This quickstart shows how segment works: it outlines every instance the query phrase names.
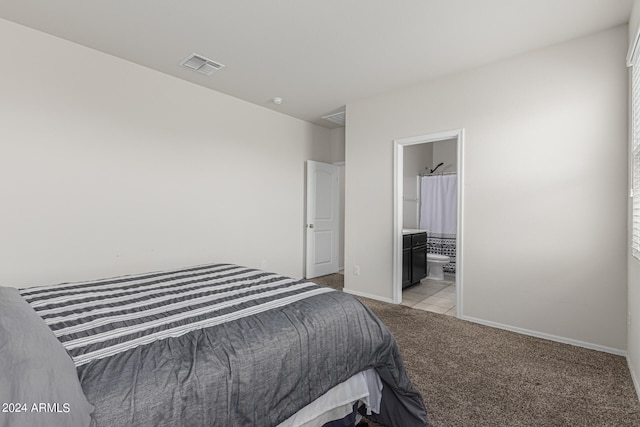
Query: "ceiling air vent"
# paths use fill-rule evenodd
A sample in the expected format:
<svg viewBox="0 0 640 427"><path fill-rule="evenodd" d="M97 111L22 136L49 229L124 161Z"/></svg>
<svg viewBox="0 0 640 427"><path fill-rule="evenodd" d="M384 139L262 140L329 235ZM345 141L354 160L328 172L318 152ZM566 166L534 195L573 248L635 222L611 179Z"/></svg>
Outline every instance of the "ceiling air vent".
<svg viewBox="0 0 640 427"><path fill-rule="evenodd" d="M193 54L182 61L180 65L197 72L208 76L221 69L225 67L225 65L216 62L197 54Z"/></svg>
<svg viewBox="0 0 640 427"><path fill-rule="evenodd" d="M322 119L324 119L339 125L341 126L345 126L346 116L346 111L341 111L343 112L339 112L323 116Z"/></svg>

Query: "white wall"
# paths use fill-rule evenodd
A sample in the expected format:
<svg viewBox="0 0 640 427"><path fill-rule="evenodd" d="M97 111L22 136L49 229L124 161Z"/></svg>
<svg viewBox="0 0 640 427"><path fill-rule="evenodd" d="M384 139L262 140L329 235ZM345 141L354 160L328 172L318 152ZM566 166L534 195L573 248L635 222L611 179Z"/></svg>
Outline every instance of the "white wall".
<svg viewBox="0 0 640 427"><path fill-rule="evenodd" d="M345 130L344 126L339 128L336 128L329 131L330 139L330 153L332 162L343 162L345 159Z"/></svg>
<svg viewBox="0 0 640 427"><path fill-rule="evenodd" d="M640 395L640 262L632 256L630 248L630 239L629 237L628 252L628 312L632 320L631 324L628 328L627 354L629 363L637 393ZM629 39L631 45L634 41L640 24L640 0L635 0L633 6L629 24ZM628 235L631 236L631 211L629 205L628 218Z"/></svg>
<svg viewBox="0 0 640 427"><path fill-rule="evenodd" d="M346 290L392 299L393 139L465 128L463 238L463 317L616 352L626 350L627 214L627 78L625 62L628 29L624 26L519 56L498 63L348 105L346 157L347 162L345 284ZM360 265L360 276L352 275L352 265Z"/></svg>
<svg viewBox="0 0 640 427"><path fill-rule="evenodd" d="M340 164L340 202L339 239L339 247L338 251L339 267L341 271L344 267L344 222L345 212L344 208L345 204L345 167L344 163L345 157L345 127L340 127L331 130L330 133L331 155L331 161L335 164Z"/></svg>
<svg viewBox="0 0 640 427"><path fill-rule="evenodd" d="M442 163L444 164L437 169L436 173L445 173L456 172L457 168L457 144L456 140L447 140L443 141L437 141L433 143L433 164L432 168L435 168L438 164Z"/></svg>
<svg viewBox="0 0 640 427"><path fill-rule="evenodd" d="M0 192L2 199L0 207L0 285L25 286L141 272L211 262L232 262L265 269L293 276L302 276L303 258L304 160L331 161L330 130L322 128L9 22L0 19Z"/></svg>
<svg viewBox="0 0 640 427"><path fill-rule="evenodd" d="M404 201L403 206L403 228L418 229L418 216L419 194L417 176L428 172L427 168L432 168L434 147L432 143L421 144L411 145L404 148L403 157L403 197Z"/></svg>

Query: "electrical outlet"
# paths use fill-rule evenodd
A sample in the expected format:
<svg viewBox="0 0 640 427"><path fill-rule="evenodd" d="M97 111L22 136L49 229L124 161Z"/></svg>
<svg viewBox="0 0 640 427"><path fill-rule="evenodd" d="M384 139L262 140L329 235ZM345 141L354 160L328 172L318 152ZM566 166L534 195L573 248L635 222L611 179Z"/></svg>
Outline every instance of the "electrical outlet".
<svg viewBox="0 0 640 427"><path fill-rule="evenodd" d="M354 265L353 268L353 273L355 276L359 276L360 274L360 266L358 265Z"/></svg>
<svg viewBox="0 0 640 427"><path fill-rule="evenodd" d="M268 264L267 260L262 260L261 263L261 269L263 270L267 269Z"/></svg>

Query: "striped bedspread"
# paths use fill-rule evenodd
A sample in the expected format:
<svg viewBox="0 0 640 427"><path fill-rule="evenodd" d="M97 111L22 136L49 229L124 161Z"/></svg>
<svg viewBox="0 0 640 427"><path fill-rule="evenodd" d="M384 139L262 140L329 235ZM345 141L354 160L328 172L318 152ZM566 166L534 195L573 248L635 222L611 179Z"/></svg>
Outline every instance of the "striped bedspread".
<svg viewBox="0 0 640 427"><path fill-rule="evenodd" d="M220 324L282 306L311 296L333 291L313 284L252 269L226 264L216 264L173 271L139 275L87 282L45 287L20 289L20 293L44 320L65 347L78 367L93 360L110 356L161 339L183 335L191 331Z"/></svg>
<svg viewBox="0 0 640 427"><path fill-rule="evenodd" d="M94 426L276 426L334 386L369 368L375 368L384 383L379 421L387 425L410 427L427 425L424 404L406 376L395 341L384 325L353 296L308 282L231 264L213 264L174 270L83 282L20 289L20 294L46 323L74 361L84 393L94 408Z"/></svg>

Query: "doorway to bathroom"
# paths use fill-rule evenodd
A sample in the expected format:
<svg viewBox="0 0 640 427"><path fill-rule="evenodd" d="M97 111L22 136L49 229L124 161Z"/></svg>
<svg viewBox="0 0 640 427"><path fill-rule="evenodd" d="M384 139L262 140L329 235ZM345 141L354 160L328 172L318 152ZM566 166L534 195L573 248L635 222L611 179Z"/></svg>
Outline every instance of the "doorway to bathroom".
<svg viewBox="0 0 640 427"><path fill-rule="evenodd" d="M394 291L393 296L394 302L425 310L459 317L463 312L462 265L463 129L394 140L394 256L393 263Z"/></svg>

